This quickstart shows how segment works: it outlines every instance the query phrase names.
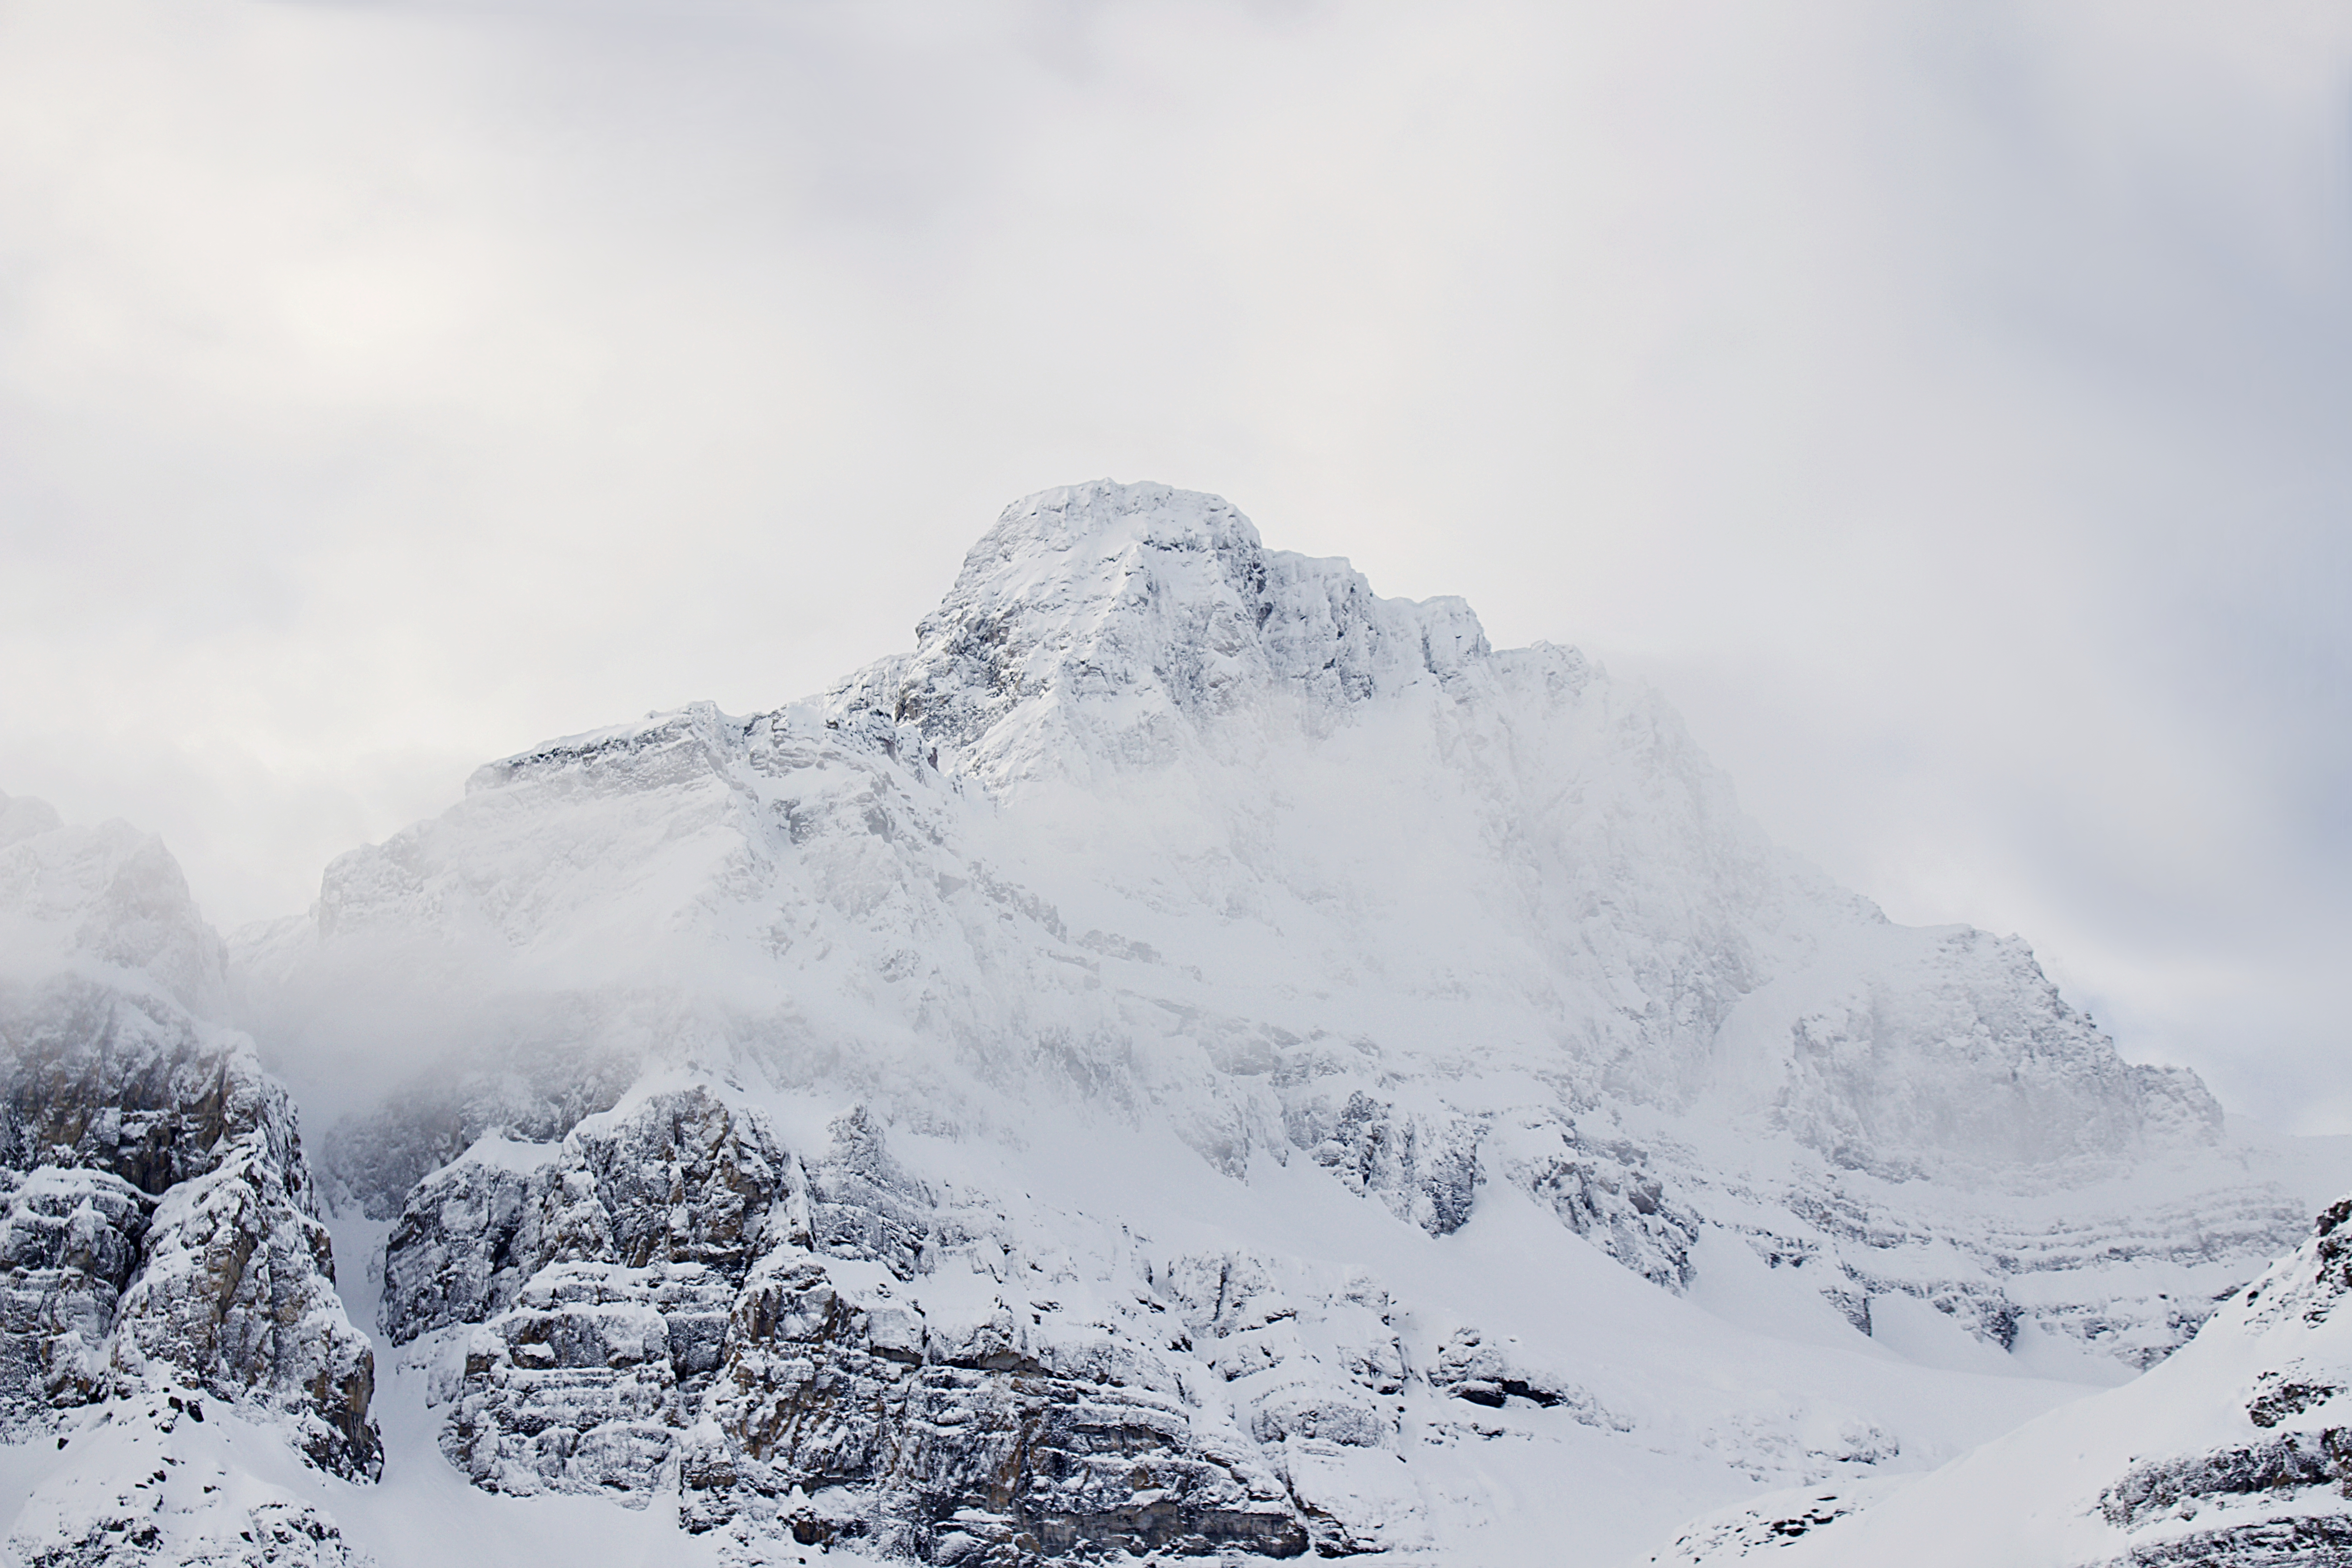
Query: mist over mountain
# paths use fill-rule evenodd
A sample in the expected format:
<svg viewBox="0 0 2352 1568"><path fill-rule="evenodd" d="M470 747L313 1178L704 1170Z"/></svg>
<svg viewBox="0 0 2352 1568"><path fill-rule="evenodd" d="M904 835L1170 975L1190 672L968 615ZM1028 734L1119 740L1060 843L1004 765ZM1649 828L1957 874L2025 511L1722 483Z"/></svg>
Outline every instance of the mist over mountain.
<svg viewBox="0 0 2352 1568"><path fill-rule="evenodd" d="M2352 1149L2232 1124L2192 1073L2130 1064L2011 936L1900 925L1766 840L1664 701L1561 646L1496 650L1461 600L1381 600L1347 563L1275 551L1217 497L1100 480L1016 501L979 542L913 646L808 699L743 717L698 703L486 764L446 813L333 861L309 913L218 938L159 843L119 824L77 830L26 800L0 813L0 1026L7 1068L5 1471L32 1495L7 1539L22 1563L917 1561L952 1564L1358 1554L1461 1564L1732 1556L1889 1524L1953 1483L1916 1478L2027 1424L2181 1384L2223 1354L2182 1347L2352 1182ZM2315 1518L2336 1510L2332 1427L2278 1481ZM2263 1373L2333 1398L2331 1341ZM1750 1500L1812 1488L1796 1515ZM2140 1538L2080 1537L2120 1562ZM2349 1551L2326 1524L2295 1548Z"/></svg>

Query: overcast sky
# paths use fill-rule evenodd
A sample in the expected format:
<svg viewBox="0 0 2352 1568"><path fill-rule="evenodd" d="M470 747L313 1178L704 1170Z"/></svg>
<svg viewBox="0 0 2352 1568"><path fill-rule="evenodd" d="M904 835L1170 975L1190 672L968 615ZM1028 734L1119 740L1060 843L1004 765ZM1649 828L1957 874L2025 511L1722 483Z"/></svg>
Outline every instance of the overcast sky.
<svg viewBox="0 0 2352 1568"><path fill-rule="evenodd" d="M1276 546L1351 557L1384 595L1468 596L1497 644L1571 641L1664 689L1769 829L1902 918L2021 931L2134 1058L2195 1065L2231 1106L2300 1131L2352 1130L2352 11L2335 0L2074 3L1307 4L1306 0L902 5L644 0L303 4L0 0L0 789L162 831L223 926L303 908L331 856L448 805L473 764L539 740L707 697L743 712L807 693L897 647L1006 500L1081 478L1155 479L1228 495Z"/></svg>

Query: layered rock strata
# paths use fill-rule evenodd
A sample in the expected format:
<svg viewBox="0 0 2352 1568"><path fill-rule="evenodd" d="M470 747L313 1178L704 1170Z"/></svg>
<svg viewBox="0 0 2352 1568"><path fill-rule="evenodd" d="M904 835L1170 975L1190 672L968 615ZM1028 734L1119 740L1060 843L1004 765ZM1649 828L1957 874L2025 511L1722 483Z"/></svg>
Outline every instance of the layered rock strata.
<svg viewBox="0 0 2352 1568"><path fill-rule="evenodd" d="M1108 1551L1298 1554L1312 1530L1255 1442L1191 1399L1167 1345L1044 1325L1059 1306L1006 1291L1003 1249L894 1168L877 1126L861 1108L837 1118L817 1158L787 1152L759 1115L699 1085L651 1094L581 1124L561 1144L530 1149L494 1138L417 1186L386 1248L384 1327L397 1343L443 1333L444 1451L480 1488L520 1496L550 1491L613 1495L635 1506L675 1486L688 1528L787 1531L804 1542L853 1537L941 1563L1085 1555ZM926 1308L922 1279L970 1279L961 1311ZM1211 1309L1199 1331L1223 1340L1240 1328ZM1372 1417L1339 1441L1393 1439ZM1333 1424L1297 1410L1267 1421ZM1386 1373L1391 1392L1402 1370L1391 1348Z"/></svg>

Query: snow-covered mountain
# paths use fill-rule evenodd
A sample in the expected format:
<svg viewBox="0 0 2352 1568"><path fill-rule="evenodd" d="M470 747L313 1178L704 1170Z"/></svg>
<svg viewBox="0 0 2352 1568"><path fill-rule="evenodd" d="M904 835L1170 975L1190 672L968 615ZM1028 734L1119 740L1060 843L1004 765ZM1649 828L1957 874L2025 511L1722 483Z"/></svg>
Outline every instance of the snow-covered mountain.
<svg viewBox="0 0 2352 1568"><path fill-rule="evenodd" d="M553 1561L646 1550L677 1561L792 1562L815 1552L944 1563L1363 1552L1455 1563L1611 1562L1647 1553L1697 1511L1790 1485L1883 1488L2167 1357L2352 1179L2340 1149L2232 1131L2193 1075L2129 1065L2010 937L1899 926L1765 841L1664 703L1562 647L1493 650L1466 605L1380 600L1346 563L1275 552L1215 497L1101 481L1016 502L981 541L915 644L813 699L743 718L701 705L544 745L481 769L448 812L331 865L310 914L239 936L226 978L207 932L145 947L137 901L51 900L96 934L26 973L105 962L257 1038L306 1110L354 1320L376 1332L384 1480L320 1478L316 1506L386 1561ZM24 1015L70 1034L55 980L37 980ZM47 872L0 888L39 913Z"/></svg>

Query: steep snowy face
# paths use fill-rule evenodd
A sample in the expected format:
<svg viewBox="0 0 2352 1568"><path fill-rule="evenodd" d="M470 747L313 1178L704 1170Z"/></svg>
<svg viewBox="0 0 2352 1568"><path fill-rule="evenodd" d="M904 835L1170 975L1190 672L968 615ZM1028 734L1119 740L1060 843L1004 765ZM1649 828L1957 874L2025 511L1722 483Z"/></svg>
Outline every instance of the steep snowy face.
<svg viewBox="0 0 2352 1568"><path fill-rule="evenodd" d="M2227 1301L2189 1344L2139 1382L2060 1409L1940 1470L1897 1488L1786 1495L1698 1521L1654 1561L1696 1568L1767 1560L1778 1568L1843 1568L1897 1561L1923 1565L1999 1563L2022 1568L2257 1568L2352 1564L2352 1197L2324 1211L2308 1240Z"/></svg>
<svg viewBox="0 0 2352 1568"><path fill-rule="evenodd" d="M998 788L1029 778L1170 761L1213 738L1219 721L1278 709L1310 728L1328 728L1336 712L1377 692L1452 675L1489 650L1475 617L1460 600L1382 601L1346 563L1265 550L1252 522L1223 499L1155 485L1101 481L1043 492L1013 504L970 553L945 602L918 626L916 652L854 677L843 695L914 726L950 763Z"/></svg>

